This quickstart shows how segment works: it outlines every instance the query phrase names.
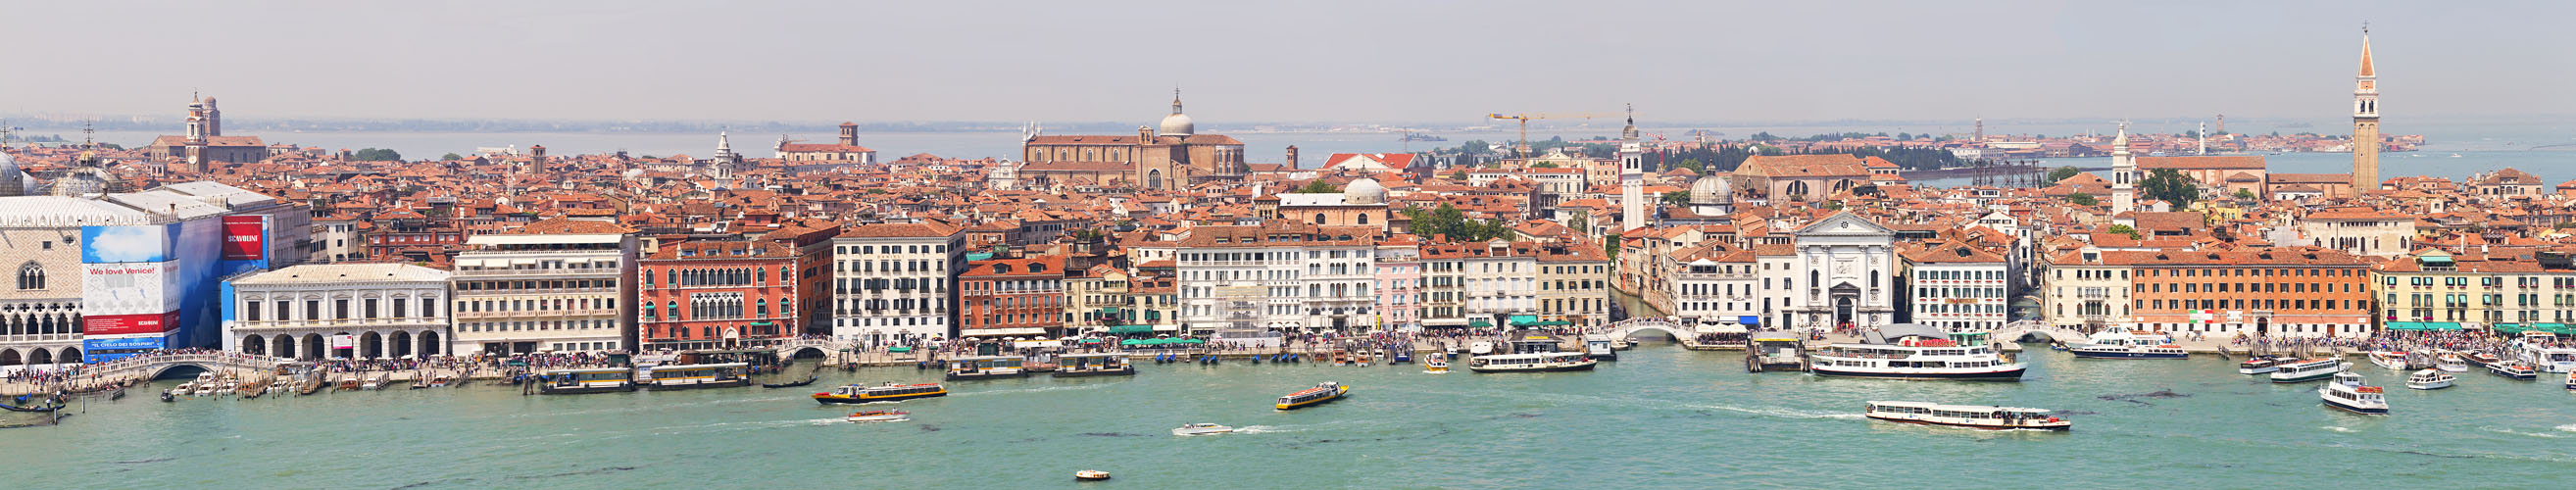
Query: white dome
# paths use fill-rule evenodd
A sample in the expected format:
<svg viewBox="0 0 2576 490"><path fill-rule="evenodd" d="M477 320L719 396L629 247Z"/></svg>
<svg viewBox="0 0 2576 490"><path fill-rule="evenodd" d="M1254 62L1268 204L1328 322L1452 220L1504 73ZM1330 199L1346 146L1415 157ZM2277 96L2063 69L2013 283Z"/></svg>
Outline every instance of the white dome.
<svg viewBox="0 0 2576 490"><path fill-rule="evenodd" d="M1386 203L1387 190L1375 180L1368 178L1360 178L1349 183L1344 190L1344 204L1378 205Z"/></svg>
<svg viewBox="0 0 2576 490"><path fill-rule="evenodd" d="M1176 112L1163 119L1158 128L1160 135L1171 136L1189 136L1194 134L1194 122L1188 115Z"/></svg>
<svg viewBox="0 0 2576 490"><path fill-rule="evenodd" d="M1705 176L1695 181L1690 191L1690 200L1694 203L1705 203L1722 202L1731 198L1732 184L1726 176Z"/></svg>
<svg viewBox="0 0 2576 490"><path fill-rule="evenodd" d="M20 171L20 167L15 163L14 158L9 154L5 152L0 152L0 175L13 176Z"/></svg>

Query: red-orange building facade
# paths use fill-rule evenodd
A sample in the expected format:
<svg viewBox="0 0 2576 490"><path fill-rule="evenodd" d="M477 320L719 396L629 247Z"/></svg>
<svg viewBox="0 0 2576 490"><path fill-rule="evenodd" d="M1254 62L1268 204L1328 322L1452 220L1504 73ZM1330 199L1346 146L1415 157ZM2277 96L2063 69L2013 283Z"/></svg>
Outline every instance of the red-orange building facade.
<svg viewBox="0 0 2576 490"><path fill-rule="evenodd" d="M2239 251L2106 251L2106 261L2133 266L2131 291L2135 324L2145 329L2173 332L2199 332L2211 335L2263 335L2275 337L2363 337L2371 334L2373 323L2367 259L2337 250L2305 247Z"/></svg>
<svg viewBox="0 0 2576 490"><path fill-rule="evenodd" d="M817 288L797 279L805 277L803 255L788 246L768 241L706 241L667 244L640 262L637 335L644 350L687 350L720 349L769 344L801 335L808 303L805 292Z"/></svg>
<svg viewBox="0 0 2576 490"><path fill-rule="evenodd" d="M1063 255L1041 255L1018 258L994 258L972 261L958 279L960 326L958 333L960 337L1023 336L1059 337L1063 326L1064 288Z"/></svg>

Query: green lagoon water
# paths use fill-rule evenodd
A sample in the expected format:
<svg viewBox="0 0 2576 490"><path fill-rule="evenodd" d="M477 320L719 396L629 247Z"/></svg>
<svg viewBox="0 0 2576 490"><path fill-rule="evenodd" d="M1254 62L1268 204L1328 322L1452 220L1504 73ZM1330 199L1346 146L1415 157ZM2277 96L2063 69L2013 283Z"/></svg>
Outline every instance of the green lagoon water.
<svg viewBox="0 0 2576 490"><path fill-rule="evenodd" d="M840 420L852 408L819 406L805 396L832 383L936 380L938 372L888 367L828 375L808 389L737 389L568 396L523 396L503 385L161 403L146 394L84 407L59 426L0 430L0 460L20 488L1454 488L2112 488L2375 487L2566 488L2576 467L2576 397L2552 382L2517 382L2471 372L2452 390L2406 391L2397 372L2362 366L2374 384L2389 385L2395 415L2365 418L2320 407L2312 384L2278 386L2234 373L2232 363L2204 356L2190 361L2095 361L2039 350L2023 383L1906 382L1745 373L1735 352L1690 352L1651 342L1590 373L1424 375L1419 365L1348 367L1308 364L1143 365L1135 377L951 382L952 396L891 404L914 413L910 422L854 424ZM1885 398L2059 409L2078 424L2070 433L1988 432L1872 422L1857 416L1863 402ZM1272 398L1325 380L1353 385L1352 398L1311 409L1274 412ZM1167 431L1189 421L1247 427L1247 433L1180 439ZM1112 471L1111 482L1075 483L1069 475L1080 468ZM2133 396L2164 390L2180 396Z"/></svg>

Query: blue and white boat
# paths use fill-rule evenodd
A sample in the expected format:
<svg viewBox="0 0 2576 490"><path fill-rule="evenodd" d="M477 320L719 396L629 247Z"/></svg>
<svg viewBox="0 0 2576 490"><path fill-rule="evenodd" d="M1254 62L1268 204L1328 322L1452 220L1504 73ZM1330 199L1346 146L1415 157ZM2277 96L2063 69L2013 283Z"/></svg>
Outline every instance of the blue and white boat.
<svg viewBox="0 0 2576 490"><path fill-rule="evenodd" d="M2170 336L2145 334L2121 329L2113 329L2093 334L2086 343L2069 345L2066 351L2080 358L2115 359L2188 359L2188 353L2178 346L2172 344Z"/></svg>

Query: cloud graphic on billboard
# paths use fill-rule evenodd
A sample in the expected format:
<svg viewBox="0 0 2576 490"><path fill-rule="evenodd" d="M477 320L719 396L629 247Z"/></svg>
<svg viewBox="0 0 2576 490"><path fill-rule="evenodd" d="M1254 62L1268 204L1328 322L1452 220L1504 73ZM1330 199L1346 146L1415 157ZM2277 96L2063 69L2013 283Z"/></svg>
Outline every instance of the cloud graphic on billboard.
<svg viewBox="0 0 2576 490"><path fill-rule="evenodd" d="M165 253L168 247L167 236L163 228L148 226L106 226L84 228L84 262L101 263L158 262L166 261Z"/></svg>

